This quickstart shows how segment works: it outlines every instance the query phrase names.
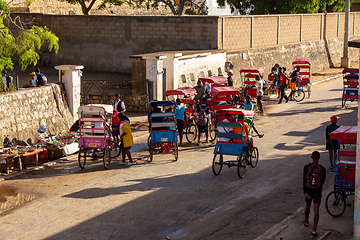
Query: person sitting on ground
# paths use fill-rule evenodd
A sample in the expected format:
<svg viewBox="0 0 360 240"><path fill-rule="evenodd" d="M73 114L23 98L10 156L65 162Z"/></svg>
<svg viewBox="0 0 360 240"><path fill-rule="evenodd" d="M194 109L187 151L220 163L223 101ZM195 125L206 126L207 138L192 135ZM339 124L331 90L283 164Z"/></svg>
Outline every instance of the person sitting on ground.
<svg viewBox="0 0 360 240"><path fill-rule="evenodd" d="M199 79L197 82L197 86L193 87L196 91L196 94L194 99L195 101L199 101L203 98L205 97L205 87L203 86L201 81Z"/></svg>
<svg viewBox="0 0 360 240"><path fill-rule="evenodd" d="M227 133L233 133L233 128L229 127L219 127L218 130L218 132ZM224 116L224 118L222 122L226 123L230 123L231 114L230 116L229 112L226 112ZM229 138L219 138L219 141L228 142L230 142L231 139Z"/></svg>
<svg viewBox="0 0 360 240"><path fill-rule="evenodd" d="M253 110L253 103L251 101L251 96L249 95L247 95L245 99L246 99L244 103L244 109L247 110Z"/></svg>
<svg viewBox="0 0 360 240"><path fill-rule="evenodd" d="M206 98L203 98L201 102L201 105L198 106L196 110L196 124L198 128L198 143L196 144L200 145L201 143L200 138L202 133L205 133L206 138L205 142L208 143L208 131L209 117L211 113L209 107L207 107L206 102L207 101Z"/></svg>
<svg viewBox="0 0 360 240"><path fill-rule="evenodd" d="M40 73L40 69L38 68L37 68L35 70L37 86L43 86L47 83L47 79L44 75Z"/></svg>
<svg viewBox="0 0 360 240"><path fill-rule="evenodd" d="M35 144L39 144L46 145L51 143L51 142L48 137L47 130L46 126L43 124L42 123L39 127L39 128L35 136Z"/></svg>
<svg viewBox="0 0 360 240"><path fill-rule="evenodd" d="M133 143L133 138L130 126L130 121L128 117L123 113L119 113L118 116L121 123L120 128L121 126L121 133L120 138L121 142L120 144L120 148L122 152L122 158L123 158L120 164L133 165L134 163L133 159L132 158L130 150ZM129 159L129 162L126 163L125 159L125 155L127 155Z"/></svg>
<svg viewBox="0 0 360 240"><path fill-rule="evenodd" d="M29 87L36 87L37 83L36 79L36 75L35 72L33 72L30 74L31 76L29 80Z"/></svg>

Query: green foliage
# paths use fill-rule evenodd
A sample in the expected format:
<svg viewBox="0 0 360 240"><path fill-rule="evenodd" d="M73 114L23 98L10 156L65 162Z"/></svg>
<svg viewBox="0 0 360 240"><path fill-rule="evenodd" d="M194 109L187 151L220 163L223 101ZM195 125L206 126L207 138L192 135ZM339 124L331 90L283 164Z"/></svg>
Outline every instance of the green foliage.
<svg viewBox="0 0 360 240"><path fill-rule="evenodd" d="M29 65L36 65L40 57L37 52L43 45L47 44L49 52L50 51L54 50L56 54L59 50L58 37L46 27L33 26L29 29L25 28L25 24L17 20L15 23L10 16L9 7L4 0L0 0L0 71L6 68L13 69L13 63L12 59L16 56L18 57L18 62L23 72ZM19 31L18 35L15 37L8 27L12 23ZM32 0L28 1L31 3Z"/></svg>
<svg viewBox="0 0 360 240"><path fill-rule="evenodd" d="M325 10L328 12L333 12L344 11L345 5L345 0L288 0L216 0L220 6L224 6L226 2L234 9L238 10L240 13L245 14L249 11L249 7L252 5L256 8L250 14L279 14L302 13L313 13L322 12ZM352 3L355 0L351 0Z"/></svg>

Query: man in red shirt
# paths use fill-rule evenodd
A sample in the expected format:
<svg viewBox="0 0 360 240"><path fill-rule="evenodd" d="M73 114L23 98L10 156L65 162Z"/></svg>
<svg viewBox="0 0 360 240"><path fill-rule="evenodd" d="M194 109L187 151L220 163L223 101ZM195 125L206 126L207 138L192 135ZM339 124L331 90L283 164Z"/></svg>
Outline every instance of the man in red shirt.
<svg viewBox="0 0 360 240"><path fill-rule="evenodd" d="M283 98L285 98L286 102L286 104L289 100L288 96L286 96L285 92L287 85L288 79L283 72L282 69L279 68L280 82L281 80L280 85L281 83L280 88L280 99L278 103L279 104L281 104Z"/></svg>

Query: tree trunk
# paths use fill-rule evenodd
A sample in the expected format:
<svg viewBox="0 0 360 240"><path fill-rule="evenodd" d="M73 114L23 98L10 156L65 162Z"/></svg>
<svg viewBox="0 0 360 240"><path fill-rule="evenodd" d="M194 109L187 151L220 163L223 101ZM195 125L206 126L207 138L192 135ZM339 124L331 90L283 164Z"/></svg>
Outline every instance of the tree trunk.
<svg viewBox="0 0 360 240"><path fill-rule="evenodd" d="M179 0L179 4L178 15L182 15L184 7L185 1L187 0Z"/></svg>
<svg viewBox="0 0 360 240"><path fill-rule="evenodd" d="M174 7L174 6L170 0L168 3L164 0L161 1L170 7L168 8L172 9L171 10L173 14L173 15L177 15L177 13Z"/></svg>
<svg viewBox="0 0 360 240"><path fill-rule="evenodd" d="M85 4L85 0L81 0L80 3L82 11L84 15L88 15L88 11L86 5Z"/></svg>

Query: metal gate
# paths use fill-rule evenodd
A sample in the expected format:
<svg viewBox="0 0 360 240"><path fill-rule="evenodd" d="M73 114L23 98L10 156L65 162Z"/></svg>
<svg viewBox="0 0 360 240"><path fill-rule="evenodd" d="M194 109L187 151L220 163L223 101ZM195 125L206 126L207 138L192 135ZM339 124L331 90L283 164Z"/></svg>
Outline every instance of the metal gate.
<svg viewBox="0 0 360 240"><path fill-rule="evenodd" d="M127 111L147 111L148 102L149 96L148 81L146 80L141 81L123 80L82 80L81 86L82 104L112 104L114 100L113 101L113 96L117 93L121 96L121 100L125 103Z"/></svg>

